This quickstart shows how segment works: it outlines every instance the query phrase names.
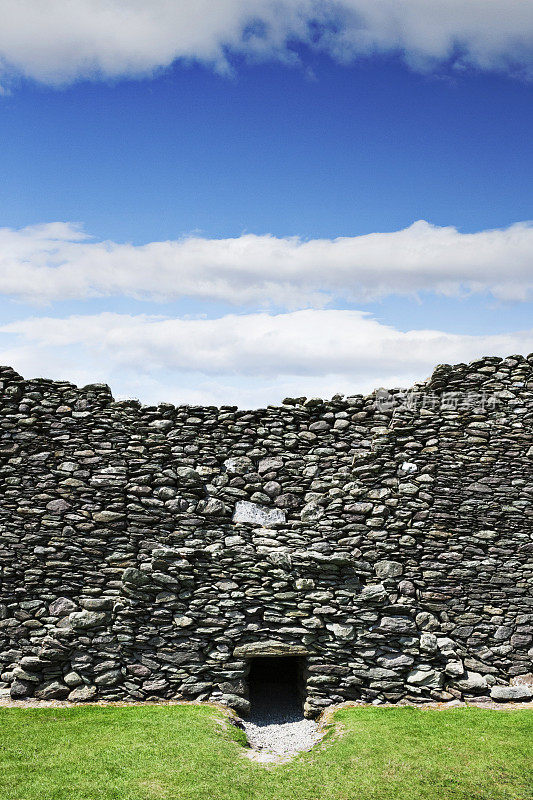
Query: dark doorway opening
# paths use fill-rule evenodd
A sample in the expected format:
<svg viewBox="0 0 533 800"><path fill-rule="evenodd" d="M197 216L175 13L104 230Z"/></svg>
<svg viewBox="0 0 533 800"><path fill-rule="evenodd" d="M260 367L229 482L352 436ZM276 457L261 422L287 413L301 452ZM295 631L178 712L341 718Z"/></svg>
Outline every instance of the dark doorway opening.
<svg viewBox="0 0 533 800"><path fill-rule="evenodd" d="M250 720L255 721L259 724L268 724L295 721L303 718L303 706L305 699L305 680L304 675L305 659L296 657L284 656L282 657L259 657L251 659L250 665L249 680Z"/></svg>

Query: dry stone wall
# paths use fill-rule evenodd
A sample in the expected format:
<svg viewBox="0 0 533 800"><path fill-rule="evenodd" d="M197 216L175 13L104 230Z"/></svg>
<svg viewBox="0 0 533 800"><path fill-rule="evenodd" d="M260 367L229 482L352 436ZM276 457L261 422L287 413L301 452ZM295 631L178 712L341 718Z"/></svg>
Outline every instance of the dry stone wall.
<svg viewBox="0 0 533 800"><path fill-rule="evenodd" d="M64 381L26 380L9 368L0 368L0 689L15 698L128 699L184 698L221 700L246 714L250 658L261 655L296 655L302 658L306 714L315 715L327 705L349 699L377 702L490 696L502 700L531 698L533 500L533 355L437 367L431 379L407 394L398 390L327 400L287 399L282 406L250 411L229 407L145 407L135 401L115 402L105 384L78 388Z"/></svg>

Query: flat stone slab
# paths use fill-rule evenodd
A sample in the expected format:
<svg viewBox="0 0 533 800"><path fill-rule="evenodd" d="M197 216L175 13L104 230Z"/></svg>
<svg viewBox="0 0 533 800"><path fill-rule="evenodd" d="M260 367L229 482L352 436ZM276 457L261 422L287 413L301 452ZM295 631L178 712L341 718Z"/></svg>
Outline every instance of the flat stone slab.
<svg viewBox="0 0 533 800"><path fill-rule="evenodd" d="M247 501L237 501L233 517L233 522L250 523L260 527L267 527L285 523L286 519L285 512L280 509L274 508L269 508Z"/></svg>
<svg viewBox="0 0 533 800"><path fill-rule="evenodd" d="M493 700L505 702L508 701L517 701L530 700L533 696L533 687L525 685L503 686L498 685L492 687L490 694Z"/></svg>
<svg viewBox="0 0 533 800"><path fill-rule="evenodd" d="M271 640L264 640L266 641L255 642L244 644L236 647L233 653L234 657L239 659L255 657L270 656L305 656L309 654L309 650L302 645L297 645Z"/></svg>

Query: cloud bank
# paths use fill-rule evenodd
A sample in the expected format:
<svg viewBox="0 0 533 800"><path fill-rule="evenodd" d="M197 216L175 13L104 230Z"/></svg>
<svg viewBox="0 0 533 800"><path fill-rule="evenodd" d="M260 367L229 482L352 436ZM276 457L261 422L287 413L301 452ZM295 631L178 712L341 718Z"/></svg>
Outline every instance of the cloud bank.
<svg viewBox="0 0 533 800"><path fill-rule="evenodd" d="M401 331L380 323L362 311L308 309L284 314L255 313L194 320L108 313L57 318L30 318L0 326L0 363L9 363L27 377L36 375L67 379L79 384L107 380L117 396L139 396L144 402L235 403L241 406L258 406L280 401L286 394L328 397L339 391L347 393L368 392L379 386L408 386L429 376L437 363L469 361L486 354L502 356L533 351L533 330L499 335L458 335L436 330Z"/></svg>
<svg viewBox="0 0 533 800"><path fill-rule="evenodd" d="M469 67L533 75L533 4L527 0L215 0L149 0L0 0L0 69L4 76L21 76L51 85L67 84L80 79L110 79L148 76L178 60L199 61L227 71L234 55L255 59L298 60L295 47L302 45L325 52L342 63L377 53L401 55L412 68L427 70L443 63L458 69Z"/></svg>
<svg viewBox="0 0 533 800"><path fill-rule="evenodd" d="M234 304L285 308L322 307L338 296L351 301L369 301L393 294L411 295L425 290L449 296L488 292L500 300L526 301L533 296L533 225L519 222L507 228L464 234L453 227L437 227L421 220L400 231L339 238L307 240L248 234L229 239L190 238L139 245L90 241L76 226L58 223L20 229L0 229L0 294L37 304L58 300L116 296L169 301L185 296Z"/></svg>

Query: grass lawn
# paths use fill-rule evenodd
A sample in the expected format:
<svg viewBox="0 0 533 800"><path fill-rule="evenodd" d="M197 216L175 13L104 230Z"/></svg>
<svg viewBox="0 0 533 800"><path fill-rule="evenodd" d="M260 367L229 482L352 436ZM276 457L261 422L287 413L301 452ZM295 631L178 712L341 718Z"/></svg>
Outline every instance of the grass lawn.
<svg viewBox="0 0 533 800"><path fill-rule="evenodd" d="M242 757L243 734L237 729L226 730L218 711L205 705L93 707L24 709L0 708L0 800L150 800L154 798L202 800L430 800L528 800L532 799L533 713L529 711L490 711L471 708L440 711L409 708L351 708L336 712L336 725L342 726L343 736L329 735L312 753L300 755L288 764L263 767Z"/></svg>

